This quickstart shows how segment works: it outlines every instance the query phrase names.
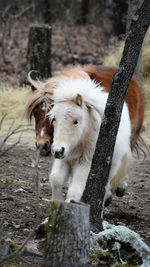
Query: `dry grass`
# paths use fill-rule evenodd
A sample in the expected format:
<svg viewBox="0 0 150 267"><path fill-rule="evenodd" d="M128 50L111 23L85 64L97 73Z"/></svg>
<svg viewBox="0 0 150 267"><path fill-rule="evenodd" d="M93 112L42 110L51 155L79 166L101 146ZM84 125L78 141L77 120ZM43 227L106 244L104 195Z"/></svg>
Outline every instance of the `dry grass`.
<svg viewBox="0 0 150 267"><path fill-rule="evenodd" d="M16 120L17 119L21 118L21 115L23 115L23 105L25 105L25 102L27 98L28 89L26 88L14 88L10 86L5 86L5 87L1 85L0 90L0 104L1 108L0 110L2 115L7 112L11 110L11 111L16 113L15 116ZM11 114L10 119L14 118L14 116L15 115Z"/></svg>
<svg viewBox="0 0 150 267"><path fill-rule="evenodd" d="M1 119L3 115L8 112L8 114L3 122L0 133L0 137L1 137L6 134L6 133L12 122L14 119L14 122L13 129L20 125L21 124L26 124L28 123L26 119L24 117L24 109L28 94L29 90L28 88L14 88L10 86L6 86L2 85L0 87L0 117ZM24 138L28 138L30 136L33 143L34 145L34 134L30 131L24 133L22 139ZM10 143L14 142L14 139L18 137L18 135L14 136L12 136L9 141Z"/></svg>

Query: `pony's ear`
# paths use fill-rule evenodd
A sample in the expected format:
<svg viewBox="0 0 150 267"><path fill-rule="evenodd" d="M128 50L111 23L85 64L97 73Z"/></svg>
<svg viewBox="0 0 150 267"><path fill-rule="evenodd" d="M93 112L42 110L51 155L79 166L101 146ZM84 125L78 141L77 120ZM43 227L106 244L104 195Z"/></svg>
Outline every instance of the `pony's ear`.
<svg viewBox="0 0 150 267"><path fill-rule="evenodd" d="M36 91L38 89L33 85L31 85L31 87L32 91Z"/></svg>
<svg viewBox="0 0 150 267"><path fill-rule="evenodd" d="M79 94L77 94L75 98L75 102L78 106L82 106L82 96Z"/></svg>
<svg viewBox="0 0 150 267"><path fill-rule="evenodd" d="M35 81L31 78L31 73L34 71L30 71L28 74L28 80L31 85L32 92L36 91L38 87L37 86L37 82Z"/></svg>

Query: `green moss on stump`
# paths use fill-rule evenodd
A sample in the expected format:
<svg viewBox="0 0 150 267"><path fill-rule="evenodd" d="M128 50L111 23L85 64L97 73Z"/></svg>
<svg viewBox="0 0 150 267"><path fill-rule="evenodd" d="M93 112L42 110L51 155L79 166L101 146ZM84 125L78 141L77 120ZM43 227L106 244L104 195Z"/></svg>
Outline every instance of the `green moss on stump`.
<svg viewBox="0 0 150 267"><path fill-rule="evenodd" d="M49 219L47 225L47 235L45 240L44 251L44 256L46 257L48 253L48 237L49 233L51 235L55 235L58 231L58 218L55 216L54 216L57 209L57 206L55 202L53 201L52 201L50 206L50 210Z"/></svg>

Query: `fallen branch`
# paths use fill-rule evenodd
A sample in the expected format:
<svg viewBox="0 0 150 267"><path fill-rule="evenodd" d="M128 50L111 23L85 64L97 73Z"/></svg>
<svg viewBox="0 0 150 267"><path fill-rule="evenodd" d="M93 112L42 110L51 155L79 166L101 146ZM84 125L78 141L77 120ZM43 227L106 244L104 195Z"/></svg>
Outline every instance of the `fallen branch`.
<svg viewBox="0 0 150 267"><path fill-rule="evenodd" d="M8 112L4 114L0 120L0 129L1 131L1 127L3 122L5 118L10 112Z"/></svg>
<svg viewBox="0 0 150 267"><path fill-rule="evenodd" d="M34 181L35 183L35 187L37 202L36 213L37 215L36 222L37 226L40 222L39 221L40 215L39 217L40 213L40 207L39 203L40 197L40 182L39 167L40 151L38 150L37 149L35 158L32 157L32 163L35 169L35 177Z"/></svg>
<svg viewBox="0 0 150 267"><path fill-rule="evenodd" d="M0 261L0 266L2 266L7 263L13 260L21 260L22 256L22 252L25 247L27 243L31 238L31 237L35 235L35 230L31 231L27 238L25 240L19 248L20 249L18 249L14 252L8 255L3 257Z"/></svg>
<svg viewBox="0 0 150 267"><path fill-rule="evenodd" d="M0 150L0 157L1 157L7 152L17 145L18 143L19 145L22 135L23 134L21 134L16 142L12 145L3 151L1 152Z"/></svg>
<svg viewBox="0 0 150 267"><path fill-rule="evenodd" d="M29 124L25 125L21 124L15 128L13 130L13 128L15 121L16 120L12 120L12 121L5 135L1 138L2 140L0 144L0 157L4 155L7 152L14 147L20 142L23 132L31 130L31 131L35 131L34 130L33 128L28 128L32 125ZM21 133L19 137L15 143L6 149L4 151L4 147L9 138L13 135L17 134L20 133ZM0 129L1 131L2 125L5 119L10 112L8 112L4 114L0 121Z"/></svg>

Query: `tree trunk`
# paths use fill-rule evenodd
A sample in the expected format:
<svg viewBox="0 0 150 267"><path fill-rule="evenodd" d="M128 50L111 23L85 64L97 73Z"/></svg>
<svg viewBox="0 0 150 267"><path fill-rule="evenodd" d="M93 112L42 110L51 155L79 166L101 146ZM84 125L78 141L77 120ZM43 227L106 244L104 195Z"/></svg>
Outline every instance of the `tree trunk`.
<svg viewBox="0 0 150 267"><path fill-rule="evenodd" d="M119 37L121 35L125 35L126 29L126 22L128 6L128 0L115 0L114 2L113 0L112 6L113 18L114 30L114 34L118 36Z"/></svg>
<svg viewBox="0 0 150 267"><path fill-rule="evenodd" d="M51 9L51 0L44 0L43 5L44 9L43 7L43 14L42 12L43 18L44 23L46 23L50 25L51 23L51 18L52 14Z"/></svg>
<svg viewBox="0 0 150 267"><path fill-rule="evenodd" d="M37 73L39 78L45 79L51 76L51 27L46 25L39 26L35 25L34 25L30 27L28 42L27 59L26 69L27 73L32 70L37 71L34 73L36 77L32 75L32 79L37 77Z"/></svg>
<svg viewBox="0 0 150 267"><path fill-rule="evenodd" d="M78 0L76 1L80 3L80 13L78 18L77 19L77 24L81 25L85 25L87 21L87 17L89 10L89 0Z"/></svg>
<svg viewBox="0 0 150 267"><path fill-rule="evenodd" d="M82 205L57 201L51 202L49 220L47 228L47 237L45 247L45 257L54 263L50 266L63 267L89 266L89 205Z"/></svg>
<svg viewBox="0 0 150 267"><path fill-rule="evenodd" d="M132 19L137 10L138 7L141 1L142 0L128 0L128 9L127 13L126 30L126 36L128 32L131 24ZM135 69L134 74L137 80L140 87L141 89L142 87L142 50L141 50L139 55L137 64Z"/></svg>
<svg viewBox="0 0 150 267"><path fill-rule="evenodd" d="M83 195L83 201L90 204L90 218L92 226L93 231L98 232L103 229L102 228L103 204L105 191L105 187L107 183L109 175L114 148L115 143L119 125L122 110L126 94L129 84L131 78L133 74L142 45L144 38L146 32L150 24L150 0L145 0L142 5L138 10L135 16L133 17L131 26L127 36L124 49L122 58L120 62L118 70L114 77L108 99L102 122L94 156L92 164L85 191Z"/></svg>

